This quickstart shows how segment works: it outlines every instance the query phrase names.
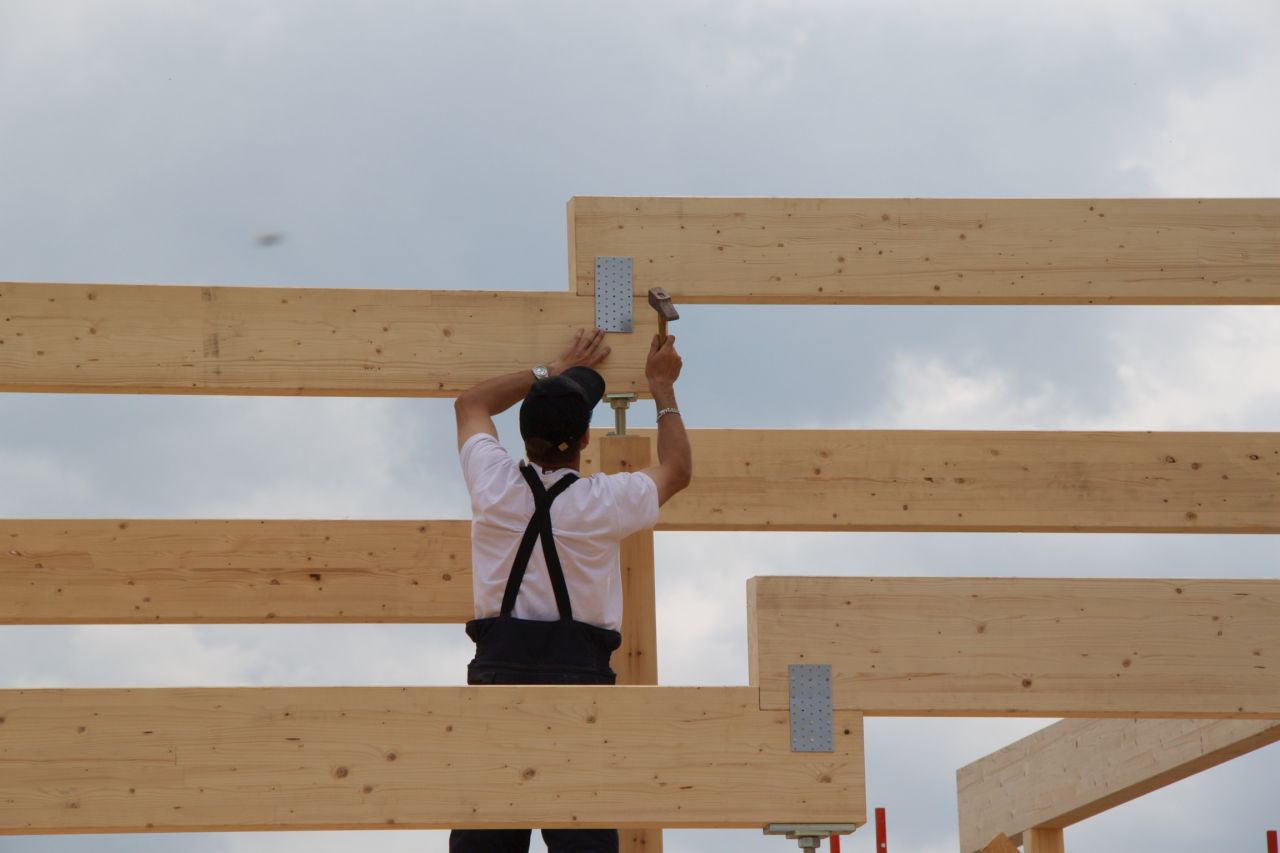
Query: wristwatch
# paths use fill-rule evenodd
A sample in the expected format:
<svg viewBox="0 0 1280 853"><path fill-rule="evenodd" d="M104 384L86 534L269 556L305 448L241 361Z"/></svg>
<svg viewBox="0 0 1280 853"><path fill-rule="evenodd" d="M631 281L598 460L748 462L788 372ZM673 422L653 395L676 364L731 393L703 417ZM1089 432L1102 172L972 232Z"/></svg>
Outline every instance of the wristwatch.
<svg viewBox="0 0 1280 853"><path fill-rule="evenodd" d="M539 365L532 368L532 372L536 380L541 380L549 378L550 375L547 366Z"/></svg>

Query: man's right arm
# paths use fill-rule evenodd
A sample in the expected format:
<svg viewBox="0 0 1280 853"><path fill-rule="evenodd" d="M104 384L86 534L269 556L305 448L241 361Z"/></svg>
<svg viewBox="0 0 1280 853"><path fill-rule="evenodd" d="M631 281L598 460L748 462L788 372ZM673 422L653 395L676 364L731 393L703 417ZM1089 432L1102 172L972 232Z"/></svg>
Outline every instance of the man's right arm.
<svg viewBox="0 0 1280 853"><path fill-rule="evenodd" d="M661 415L657 422L657 447L658 465L641 472L652 478L657 487L659 506L689 485L692 475L692 452L682 417L677 410ZM674 346L675 336L668 336L661 344L655 335L646 363L646 377L658 412L677 408L674 386L682 367L682 361Z"/></svg>

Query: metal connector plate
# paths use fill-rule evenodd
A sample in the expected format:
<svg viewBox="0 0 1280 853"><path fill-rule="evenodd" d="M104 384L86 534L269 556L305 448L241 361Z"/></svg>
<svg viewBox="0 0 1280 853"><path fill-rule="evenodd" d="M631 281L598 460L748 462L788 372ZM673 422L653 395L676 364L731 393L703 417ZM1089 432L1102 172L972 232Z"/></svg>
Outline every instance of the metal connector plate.
<svg viewBox="0 0 1280 853"><path fill-rule="evenodd" d="M792 752L834 752L834 735L831 667L827 664L790 664L788 668L791 745Z"/></svg>
<svg viewBox="0 0 1280 853"><path fill-rule="evenodd" d="M615 332L629 332L633 331L632 259L628 257L597 256L595 260L595 328Z"/></svg>

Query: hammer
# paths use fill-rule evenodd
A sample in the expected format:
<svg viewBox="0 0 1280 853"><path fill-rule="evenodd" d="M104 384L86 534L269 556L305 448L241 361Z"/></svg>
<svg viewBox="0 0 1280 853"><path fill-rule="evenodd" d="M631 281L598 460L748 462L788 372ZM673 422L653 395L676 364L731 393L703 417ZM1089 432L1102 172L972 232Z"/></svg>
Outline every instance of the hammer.
<svg viewBox="0 0 1280 853"><path fill-rule="evenodd" d="M658 323L659 345L665 344L667 337L667 321L674 321L679 319L679 314L672 303L671 298L663 288L655 287L648 290L648 299L650 306L654 308L658 315Z"/></svg>

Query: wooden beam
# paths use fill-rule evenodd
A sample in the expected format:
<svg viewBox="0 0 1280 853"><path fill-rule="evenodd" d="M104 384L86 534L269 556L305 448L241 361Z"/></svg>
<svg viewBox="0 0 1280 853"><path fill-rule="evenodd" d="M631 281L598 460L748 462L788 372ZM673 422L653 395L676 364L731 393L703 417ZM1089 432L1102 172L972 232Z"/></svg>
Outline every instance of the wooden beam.
<svg viewBox="0 0 1280 853"><path fill-rule="evenodd" d="M1066 827L1165 786L1280 740L1280 722L1253 720L1171 720L1075 719L1058 722L956 771L961 847L963 853L974 853L996 831L1017 838L1034 827Z"/></svg>
<svg viewBox="0 0 1280 853"><path fill-rule="evenodd" d="M0 283L0 391L46 392L450 397L489 377L535 365L558 355L577 328L594 326L593 301L562 293ZM647 394L642 365L656 321L650 311L636 313L637 334L610 336L614 353L603 370L611 391Z"/></svg>
<svg viewBox="0 0 1280 853"><path fill-rule="evenodd" d="M680 303L866 304L1280 304L1280 199L854 199L581 197L570 200L571 288L583 295L593 293L595 255L632 256L635 293L662 286Z"/></svg>
<svg viewBox="0 0 1280 853"><path fill-rule="evenodd" d="M0 624L189 623L216 622L463 622L473 617L469 521L307 521L1 520L0 525Z"/></svg>
<svg viewBox="0 0 1280 853"><path fill-rule="evenodd" d="M693 484L664 506L658 530L962 531L1280 533L1280 433L1175 433L771 430L691 430L695 467ZM587 447L587 465L598 468L595 448Z"/></svg>
<svg viewBox="0 0 1280 853"><path fill-rule="evenodd" d="M656 685L658 681L657 661L656 596L653 531L647 530L632 535L621 542L619 555L623 598L622 643L613 656L613 665L620 685ZM603 470L607 473L637 471L649 467L651 457L650 438L638 435L609 435L599 439ZM661 828L636 828L622 832L619 839L619 853L663 853L663 836Z"/></svg>
<svg viewBox="0 0 1280 853"><path fill-rule="evenodd" d="M618 673L618 684L645 685L657 684L656 594L653 531L643 531L623 540L620 553L623 594L622 644L613 657L613 667ZM610 435L601 438L598 446L605 473L642 470L650 465L650 439L646 436L629 434L624 436Z"/></svg>
<svg viewBox="0 0 1280 853"><path fill-rule="evenodd" d="M135 832L150 831L492 827L760 827L769 822L865 822L865 796L861 717L844 711L836 716L835 753L791 753L786 714L760 711L750 688L539 687L297 688L0 691L0 834Z"/></svg>
<svg viewBox="0 0 1280 853"><path fill-rule="evenodd" d="M696 462L694 483L663 508L658 530L990 531L1280 533L1280 436L1273 433L1102 433L693 430L691 434ZM204 622L460 622L471 617L468 522L352 521L247 521L11 520L0 524L0 624ZM587 470L599 468L599 440L588 445Z"/></svg>
<svg viewBox="0 0 1280 853"><path fill-rule="evenodd" d="M663 507L658 530L990 531L1280 533L1280 436L1274 433L1103 433L693 430L694 484ZM471 617L468 522L354 521L250 521L0 520L0 624L207 622L461 622ZM590 443L584 464L598 471L600 440Z"/></svg>
<svg viewBox="0 0 1280 853"><path fill-rule="evenodd" d="M1028 831L1024 839L1024 853L1065 853L1065 844L1062 830L1058 828L1036 828Z"/></svg>
<svg viewBox="0 0 1280 853"><path fill-rule="evenodd" d="M831 664L835 706L875 715L972 716L1280 718L1280 580L1043 579L1039 578L758 577L748 583L750 672L764 708L787 708L787 665L794 663Z"/></svg>

